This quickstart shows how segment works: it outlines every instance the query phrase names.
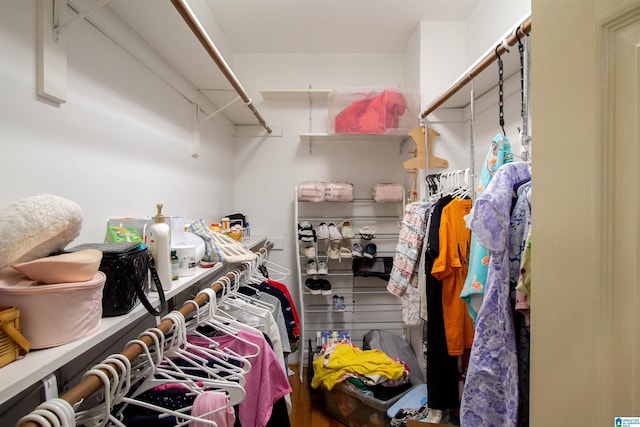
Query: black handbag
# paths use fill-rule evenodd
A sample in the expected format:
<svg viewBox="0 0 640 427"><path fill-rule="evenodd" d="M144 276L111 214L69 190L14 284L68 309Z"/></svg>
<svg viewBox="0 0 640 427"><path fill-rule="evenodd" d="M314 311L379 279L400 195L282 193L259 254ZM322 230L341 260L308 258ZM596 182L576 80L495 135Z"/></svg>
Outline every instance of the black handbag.
<svg viewBox="0 0 640 427"><path fill-rule="evenodd" d="M160 316L166 309L166 301L163 289L155 268L154 260L148 248L144 245L137 242L124 242L119 243L82 244L65 250L65 252L72 252L85 249L94 249L101 250L103 255L99 269L106 275L106 281L103 289L102 302L103 313L101 317L110 317L122 315L131 311L140 301L151 315ZM155 309L147 297L146 292L149 281L149 272L154 282L159 295L160 309Z"/></svg>

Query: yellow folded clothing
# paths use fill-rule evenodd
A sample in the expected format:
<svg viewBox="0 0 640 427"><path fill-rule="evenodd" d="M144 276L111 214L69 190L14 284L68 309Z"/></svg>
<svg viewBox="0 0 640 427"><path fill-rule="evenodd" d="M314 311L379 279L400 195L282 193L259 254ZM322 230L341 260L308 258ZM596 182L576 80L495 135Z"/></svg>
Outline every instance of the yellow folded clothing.
<svg viewBox="0 0 640 427"><path fill-rule="evenodd" d="M311 385L315 388L322 386L330 391L338 383L351 376L366 377L370 378L379 377L383 380L397 380L402 378L405 370L404 365L395 361L381 350L363 350L348 344L336 344L334 349L315 359L313 363L314 373Z"/></svg>

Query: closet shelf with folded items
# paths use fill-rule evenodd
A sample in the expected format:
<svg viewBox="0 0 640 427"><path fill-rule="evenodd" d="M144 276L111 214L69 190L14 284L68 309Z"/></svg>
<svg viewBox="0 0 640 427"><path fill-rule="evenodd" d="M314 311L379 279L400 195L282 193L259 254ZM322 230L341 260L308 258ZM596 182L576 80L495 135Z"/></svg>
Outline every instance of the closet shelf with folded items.
<svg viewBox="0 0 640 427"><path fill-rule="evenodd" d="M395 298L390 298L384 287L390 270L405 202L404 189L401 185L394 185L392 197L375 190L379 186L373 185L367 191L372 197L354 197L353 184L342 182L317 182L305 181L295 188L295 210L298 278L301 313L301 343L315 342L318 334L328 330L348 330L352 339L356 341L371 329L387 329L402 335L405 329L401 317L401 306ZM299 355L301 367L305 362L310 348L303 348Z"/></svg>
<svg viewBox="0 0 640 427"><path fill-rule="evenodd" d="M191 300L164 316L157 326L149 328L128 343L121 353L110 355L87 371L81 381L59 398L48 399L18 422L18 426L57 425L65 426L130 425L193 425L232 426L238 421L241 425L262 426L270 425L288 426L291 389L288 380L284 347L291 350L295 333L289 334L277 326L276 317L280 317L275 305L241 293L242 287L266 284L277 286L278 282L267 278L271 265L274 271L287 272L286 268L267 262L268 246L258 250L255 261L245 262L201 291ZM246 314L251 321L241 319Z"/></svg>

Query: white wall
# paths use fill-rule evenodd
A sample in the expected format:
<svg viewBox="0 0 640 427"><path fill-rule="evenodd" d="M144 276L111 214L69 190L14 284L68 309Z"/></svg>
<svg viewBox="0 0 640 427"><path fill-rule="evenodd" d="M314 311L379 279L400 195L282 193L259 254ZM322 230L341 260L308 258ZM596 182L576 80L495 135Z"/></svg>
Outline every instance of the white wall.
<svg viewBox="0 0 640 427"><path fill-rule="evenodd" d="M161 79L86 22L77 23L68 29L68 101L58 106L36 98L35 1L0 1L0 183L0 208L33 194L50 193L75 201L83 208L84 220L81 234L75 243L103 241L106 221L110 217L154 215L156 203L164 203L164 214L213 220L234 209L233 139L231 126L220 119L208 121L201 129L201 151L198 160L190 156L191 127L191 104Z"/></svg>
<svg viewBox="0 0 640 427"><path fill-rule="evenodd" d="M316 100L310 105L304 97L299 101L277 101L253 100L261 113L270 123L282 128L282 136L264 137L237 137L235 161L235 199L237 209L248 214L252 230L267 230L270 237L284 238L284 251L273 251L270 258L295 271L296 263L296 223L294 217L294 187L304 180L347 181L354 183L356 197L368 197L375 182L404 182L409 178L401 163L411 157L407 143L383 141L352 142L347 139L339 142L301 142L299 133L327 133L328 119L328 100ZM404 86L405 57L400 55L267 55L244 54L234 56L235 72L250 93L257 93L261 90L284 90L325 89L374 86ZM295 298L298 298L296 275L285 280Z"/></svg>
<svg viewBox="0 0 640 427"><path fill-rule="evenodd" d="M501 38L507 31L514 30L517 23L521 21L531 13L531 0L482 0L476 7L473 13L466 21L465 59L468 67L493 47L495 42ZM458 71L460 73L465 70L462 69Z"/></svg>

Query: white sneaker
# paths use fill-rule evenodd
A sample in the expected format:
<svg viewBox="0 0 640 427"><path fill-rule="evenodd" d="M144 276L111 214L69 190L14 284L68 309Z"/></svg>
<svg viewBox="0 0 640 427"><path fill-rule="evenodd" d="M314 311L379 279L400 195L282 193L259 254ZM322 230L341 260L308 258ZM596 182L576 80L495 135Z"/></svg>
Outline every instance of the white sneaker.
<svg viewBox="0 0 640 427"><path fill-rule="evenodd" d="M317 264L317 274L320 275L327 275L328 273L328 267L326 261L322 260L319 260Z"/></svg>
<svg viewBox="0 0 640 427"><path fill-rule="evenodd" d="M334 223L330 223L328 227L329 235L329 239L332 240L341 240L342 236L340 232Z"/></svg>
<svg viewBox="0 0 640 427"><path fill-rule="evenodd" d="M317 232L317 238L320 240L324 240L329 239L329 229L326 223L324 222L323 222L319 224Z"/></svg>
<svg viewBox="0 0 640 427"><path fill-rule="evenodd" d="M302 252L305 257L308 258L312 259L316 257L316 251L314 246L309 246L304 248L303 248Z"/></svg>
<svg viewBox="0 0 640 427"><path fill-rule="evenodd" d="M307 267L306 269L307 275L313 275L318 274L318 272L315 260L313 259L312 259L307 262Z"/></svg>

